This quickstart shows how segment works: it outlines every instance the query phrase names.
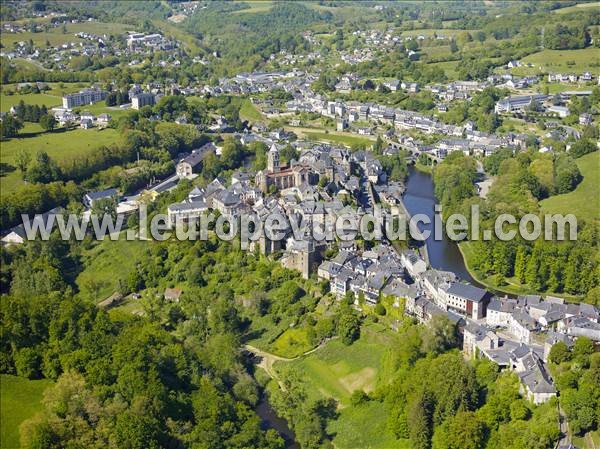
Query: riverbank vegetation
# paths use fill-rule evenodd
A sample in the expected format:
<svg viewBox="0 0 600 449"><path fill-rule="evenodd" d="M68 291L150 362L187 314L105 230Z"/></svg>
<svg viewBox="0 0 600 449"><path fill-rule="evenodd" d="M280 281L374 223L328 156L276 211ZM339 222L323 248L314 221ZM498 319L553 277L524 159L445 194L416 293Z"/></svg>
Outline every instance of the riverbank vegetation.
<svg viewBox="0 0 600 449"><path fill-rule="evenodd" d="M555 155L543 155L534 150L514 154L509 150L502 150L483 160L487 173L497 177L485 200L477 196L474 185L477 176L475 160L454 152L434 170L436 194L443 207L443 214L446 219L453 213L460 213L470 218L470 208L474 205L479 207L482 224L478 240L471 239L462 249L468 266L478 280L500 289L504 287L513 292L524 293L528 291L562 294L583 298L598 285L597 268L594 252L599 240L597 208L594 217L584 213L578 217L578 241L547 241L542 238L530 242L518 236L512 241L502 241L494 236L486 242L482 238L483 229L493 230L496 218L502 214L511 214L518 220L528 213L541 214L544 210L539 201L547 197L552 204L555 194L577 195L576 187L583 181L579 166L586 167L589 161L597 160L597 153L587 154L595 148L585 138L574 144L568 154L557 143ZM566 212L577 214L577 202L572 209ZM591 184L587 184L580 192L588 192ZM588 202L594 201L591 197L587 197Z"/></svg>

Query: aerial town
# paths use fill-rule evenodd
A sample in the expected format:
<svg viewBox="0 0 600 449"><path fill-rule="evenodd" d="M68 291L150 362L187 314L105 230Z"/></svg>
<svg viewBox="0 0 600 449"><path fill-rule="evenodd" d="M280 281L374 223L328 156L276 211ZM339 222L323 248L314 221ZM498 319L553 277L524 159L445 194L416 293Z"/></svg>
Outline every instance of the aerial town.
<svg viewBox="0 0 600 449"><path fill-rule="evenodd" d="M56 447L40 441L88 441L112 447L351 448L364 447L434 449L469 448L594 449L600 445L598 434L600 319L597 245L600 91L598 12L589 2L559 2L554 13L524 4L513 14L536 19L530 35L525 18L509 29L499 2L474 2L485 20L461 9L457 25L433 26L447 6L398 10L402 2L300 2L294 6L281 2L140 2L140 8L116 1L115 12L87 11L57 2L13 2L2 20L2 192L1 215L3 396L13 382L48 382L48 393L37 413L22 417L13 430L2 429L2 448ZM407 221L439 203L443 220L477 205L487 225L503 214L575 213L578 242L502 242L498 239L425 240L319 238L288 225L278 241L262 235L246 247L237 240L217 243L213 227L204 242L151 241L144 238L139 213L166 216L165 230L192 227L211 214L236 223L251 215L263 223L275 213L328 234L339 217L359 223L364 216L381 213L385 222ZM44 229L70 214L78 219L101 215L125 224L97 242L87 233L60 243L57 230L49 236L29 238L30 222ZM298 13L297 35L278 40L263 24ZM256 46L240 64L238 27L252 30ZM554 28L568 37L555 44L550 23L562 8L572 21ZM535 58L537 53L562 52L553 64ZM87 405L72 406L70 394L82 390ZM156 421L142 422L140 411L147 407ZM492 55L484 68L477 66L477 55ZM463 441L457 435L463 422L469 423ZM362 22L349 17L359 10L366 15ZM85 431L69 428L79 418ZM452 371L444 392L444 370ZM532 34L541 44L525 45ZM582 25L582 44L575 30Z"/></svg>

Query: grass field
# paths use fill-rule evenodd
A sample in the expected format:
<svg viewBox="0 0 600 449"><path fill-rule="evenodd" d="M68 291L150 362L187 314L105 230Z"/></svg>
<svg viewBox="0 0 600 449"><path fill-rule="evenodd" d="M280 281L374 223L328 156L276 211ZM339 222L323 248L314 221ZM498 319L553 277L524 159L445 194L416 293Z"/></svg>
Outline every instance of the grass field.
<svg viewBox="0 0 600 449"><path fill-rule="evenodd" d="M46 93L41 93L39 94L24 94L6 95L4 94L0 95L0 111L5 112L9 111L11 107L15 106L22 100L29 105L37 105L41 106L44 105L48 108L61 105L63 100L60 96Z"/></svg>
<svg viewBox="0 0 600 449"><path fill-rule="evenodd" d="M597 431L590 432L583 436L572 436L572 441L574 445L578 448L585 449L595 449L600 447L600 431L596 430Z"/></svg>
<svg viewBox="0 0 600 449"><path fill-rule="evenodd" d="M273 353L279 356L287 358L294 358L312 349L312 346L306 330L302 328L292 328L287 330L276 339L271 345L271 349Z"/></svg>
<svg viewBox="0 0 600 449"><path fill-rule="evenodd" d="M26 149L34 157L37 152L42 150L47 152L49 156L59 162L64 162L78 155L82 155L94 150L103 145L108 145L121 141L120 133L113 129L102 129L94 128L89 130L79 129L67 130L59 129L50 133L43 132L42 128L37 124L28 123L20 132L20 137L10 139L0 142L0 161L3 165L3 172L0 178L0 186L4 195L23 183L20 173L14 169L15 157L19 150Z"/></svg>
<svg viewBox="0 0 600 449"><path fill-rule="evenodd" d="M367 392L373 391L375 387L382 357L387 346L393 343L395 336L382 325L363 326L361 338L349 346L344 345L339 339L331 340L322 348L307 356L292 362L279 362L275 364L276 371L297 370L310 386L309 391L317 397L331 397L337 400L342 408L349 405L350 395L356 390L362 389Z"/></svg>
<svg viewBox="0 0 600 449"><path fill-rule="evenodd" d="M241 104L240 112L240 117L244 120L248 120L254 122L260 122L265 120L264 116L252 103L249 99L245 98Z"/></svg>
<svg viewBox="0 0 600 449"><path fill-rule="evenodd" d="M545 50L529 55L521 60L525 63L531 63L535 66L533 68L523 67L519 67L512 70L512 73L519 75L534 74L541 71L546 72L561 72L563 71L579 73L585 71L589 71L597 75L599 72L598 66L600 65L600 53L597 48L585 48L587 49L569 50Z"/></svg>
<svg viewBox="0 0 600 449"><path fill-rule="evenodd" d="M273 1L244 1L240 3L248 4L250 7L242 10L234 11L233 14L245 14L262 12L266 12L271 9L273 5ZM237 1L233 3L238 3Z"/></svg>
<svg viewBox="0 0 600 449"><path fill-rule="evenodd" d="M132 109L122 109L118 106L107 107L105 101L101 101L91 105L82 106L76 109L76 111L85 112L89 112L97 116L104 113L108 113L113 119L117 119L122 116L128 113Z"/></svg>
<svg viewBox="0 0 600 449"><path fill-rule="evenodd" d="M583 11L586 9L596 9L600 8L600 2L590 2L592 3L579 4L572 6L567 7L554 10L554 13L559 14L564 14Z"/></svg>
<svg viewBox="0 0 600 449"><path fill-rule="evenodd" d="M52 385L52 382L48 380L31 380L9 375L0 375L0 449L16 449L20 447L19 426L24 420L32 416L42 408L41 403L43 392L46 388Z"/></svg>
<svg viewBox="0 0 600 449"><path fill-rule="evenodd" d="M441 62L428 64L430 66L440 70L443 70L446 75L450 79L454 79L457 77L457 73L459 61L449 61L445 62Z"/></svg>
<svg viewBox="0 0 600 449"><path fill-rule="evenodd" d="M600 220L600 151L596 151L579 158L576 162L583 177L583 179L574 191L565 194L553 196L544 200L540 203L542 211L545 213L575 214L578 219L583 219L587 221L596 220Z"/></svg>
<svg viewBox="0 0 600 449"><path fill-rule="evenodd" d="M129 241L123 239L116 241L107 240L95 243L93 247L83 252L82 261L86 267L77 277L76 282L82 295L87 298L97 302L104 300L117 289L119 280L126 281L129 274L135 267L142 252L151 242L139 240Z"/></svg>
<svg viewBox="0 0 600 449"><path fill-rule="evenodd" d="M165 34L165 35L174 37L176 39L182 42L187 49L191 52L192 56L200 54L202 51L201 47L198 44L198 40L191 34L183 30L183 26L175 24L162 20L154 20L151 22Z"/></svg>
<svg viewBox="0 0 600 449"><path fill-rule="evenodd" d="M336 144L341 144L346 146L359 145L364 145L368 147L372 145L376 138L373 136L368 137L364 136L360 136L353 134L334 131L330 131L327 133L317 129L290 127L285 127L296 133L299 137L314 141L324 142L328 142Z"/></svg>
<svg viewBox="0 0 600 449"><path fill-rule="evenodd" d="M352 449L356 448L367 449L410 449L410 442L407 440L396 440L386 427L388 415L386 409L381 403L374 401L370 401L355 407L342 409L338 418L329 425L327 430L330 434L334 434L333 443L337 449Z"/></svg>
<svg viewBox="0 0 600 449"><path fill-rule="evenodd" d="M306 389L311 399L334 398L338 403L339 417L330 423L327 430L333 436L334 446L339 449L368 448L373 449L386 449L390 448L409 449L408 441L397 441L386 428L387 412L384 405L375 401L370 401L357 406L350 407L350 395L356 390L370 392L375 389L381 369L382 358L387 348L394 344L397 335L389 330L387 326L380 324L363 325L360 338L348 347L338 339L329 341L325 346L306 356L292 362L276 362L274 368L280 374L293 370L297 372L306 383Z"/></svg>

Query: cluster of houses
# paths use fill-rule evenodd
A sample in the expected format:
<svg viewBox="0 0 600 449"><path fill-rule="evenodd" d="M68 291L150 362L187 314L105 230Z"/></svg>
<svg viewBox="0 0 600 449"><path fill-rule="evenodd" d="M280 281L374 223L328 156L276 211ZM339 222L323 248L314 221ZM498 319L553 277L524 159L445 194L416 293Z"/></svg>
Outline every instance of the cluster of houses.
<svg viewBox="0 0 600 449"><path fill-rule="evenodd" d="M399 307L403 301L405 313L424 323L439 315L446 317L458 325L463 337L463 351L467 357L486 357L503 368L512 370L520 377L522 394L538 404L556 395L556 389L546 367L549 350L559 340L571 346L575 339L583 336L600 343L600 311L592 305L567 303L557 297L524 296L516 298L501 298L484 289L463 282L452 272L432 269L416 251L408 250L399 253L385 240L368 249L360 249L356 241L320 241L307 234L298 240L288 228L288 236L281 241L271 241L264 235L248 248L266 254L281 252L280 263L289 268L299 270L306 279L316 272L319 278L328 281L331 292L339 298L352 294L357 305L374 306L385 296L394 298L393 304ZM381 201L389 206L402 203L402 187L388 182L380 165L370 152L350 152L342 148L296 142L301 156L286 167L280 166L278 145L272 141L266 169L255 174L242 171L233 173L230 185L218 177L204 189L196 187L183 202L172 204L168 209L170 224L197 219L212 210L232 218L250 213L262 218L274 213L318 225L324 232L328 225L327 216L355 215L358 220L365 211L371 211L376 200L371 196L356 209L348 206L349 200L361 198L369 186L375 186ZM202 154L216 150L213 144L207 144L204 148L181 160L178 168L187 164L186 171L202 163ZM275 195L263 181L281 173L287 180L284 185L272 180L280 194ZM324 251L334 246L339 250L330 260L324 260ZM296 174L305 172L312 175L304 179L296 178ZM325 185L317 182L323 177L328 178ZM296 173L293 167L301 167Z"/></svg>
<svg viewBox="0 0 600 449"><path fill-rule="evenodd" d="M174 51L181 45L176 39L169 38L157 33L149 34L129 31L124 35L122 40L113 40L109 34L97 34L84 31L71 34L71 40L57 45L32 46L30 42L24 40L16 43L14 48L0 50L0 56L10 59L23 58L41 65L48 69L63 70L70 70L69 62L74 58L82 56L93 57L102 57L115 56L121 58L128 58L132 64L139 64L141 58L152 55L154 51L172 52L172 54L163 53L162 59L157 63L164 66L170 64L179 65ZM43 25L32 23L26 27L18 23L8 22L3 24L3 34L12 34L16 36L27 31L42 32L49 27L57 27L80 22L76 19L62 20L54 18L52 22ZM91 17L87 22L96 21Z"/></svg>
<svg viewBox="0 0 600 449"><path fill-rule="evenodd" d="M548 82L553 83L557 82L562 83L573 83L582 82L587 83L593 81L594 77L591 72L586 71L579 75L572 73L565 74L563 73L548 73ZM600 77L596 77L599 83L600 83Z"/></svg>

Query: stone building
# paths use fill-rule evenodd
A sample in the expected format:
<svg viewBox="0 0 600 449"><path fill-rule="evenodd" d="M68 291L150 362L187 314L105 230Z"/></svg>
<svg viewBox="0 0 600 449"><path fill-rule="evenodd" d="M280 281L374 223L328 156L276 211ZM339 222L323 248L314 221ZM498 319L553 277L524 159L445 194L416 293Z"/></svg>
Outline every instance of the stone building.
<svg viewBox="0 0 600 449"><path fill-rule="evenodd" d="M269 151L267 165L267 169L258 172L255 179L256 184L264 193L268 192L271 185L273 185L279 190L286 189L299 186L303 184L316 184L318 181L318 175L309 166L302 164L297 164L282 168L280 164L280 155L277 147L274 143Z"/></svg>

